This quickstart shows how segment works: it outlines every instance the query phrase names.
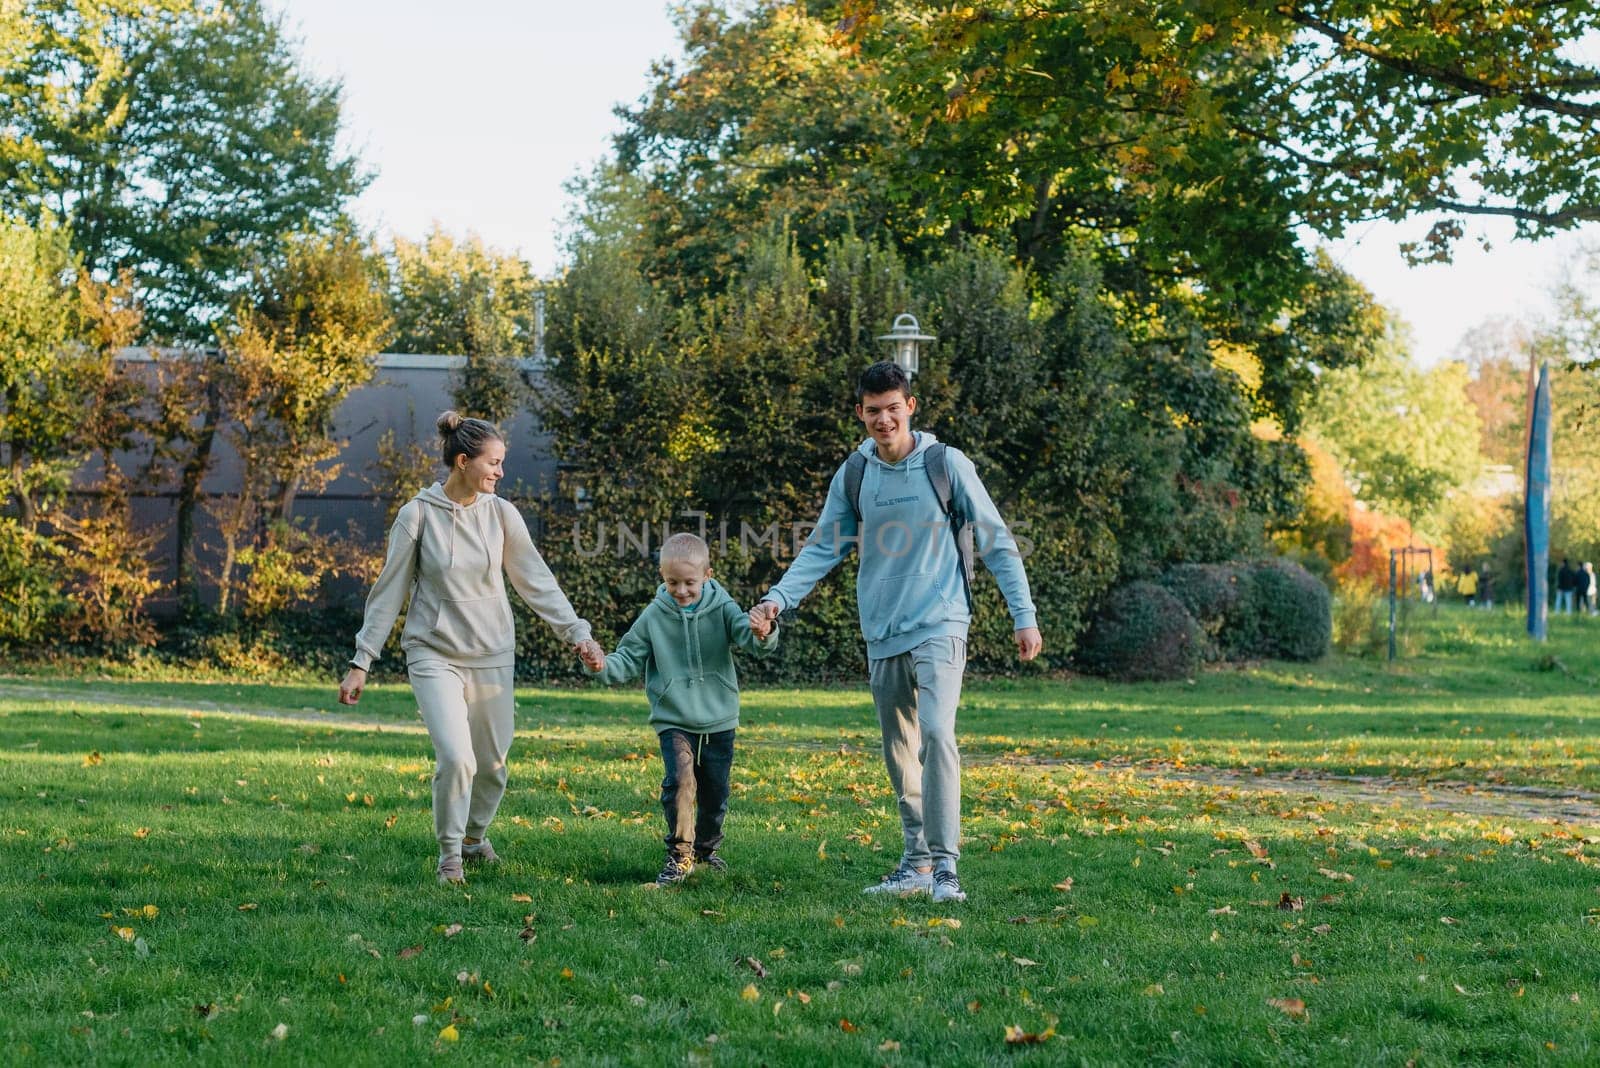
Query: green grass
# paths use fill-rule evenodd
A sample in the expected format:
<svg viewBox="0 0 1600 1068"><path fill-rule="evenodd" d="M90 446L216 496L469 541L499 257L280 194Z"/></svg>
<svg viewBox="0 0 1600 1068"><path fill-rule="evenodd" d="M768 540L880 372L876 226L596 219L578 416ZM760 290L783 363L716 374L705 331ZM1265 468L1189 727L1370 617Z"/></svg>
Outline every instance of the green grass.
<svg viewBox="0 0 1600 1068"><path fill-rule="evenodd" d="M330 709L332 686L12 679L62 694L49 700L0 689L0 903L9 922L0 949L8 1060L132 1064L162 1061L396 1064L436 1058L525 1063L1332 1063L1595 1062L1600 1056L1597 827L1410 808L1402 799L1351 804L1315 784L1268 792L1180 777L1193 766L1597 789L1597 628L1560 620L1548 651L1518 641L1512 619L1446 611L1425 633L1430 653L1395 667L1349 660L1206 673L1191 684L1113 687L1078 679L974 683L964 705L966 906L864 899L858 891L893 865L900 838L864 690L767 690L747 694L723 877L697 873L681 891L644 889L660 860L659 765L638 692L526 690L510 788L493 836L507 863L458 890L433 885L428 750L403 687L376 687L353 715L406 730L235 716L206 708ZM1039 1046L1008 1046L1008 1025L1039 1033L1055 1031ZM1537 669L1547 651L1566 669ZM1270 1003L1304 1001L1304 1016Z"/></svg>

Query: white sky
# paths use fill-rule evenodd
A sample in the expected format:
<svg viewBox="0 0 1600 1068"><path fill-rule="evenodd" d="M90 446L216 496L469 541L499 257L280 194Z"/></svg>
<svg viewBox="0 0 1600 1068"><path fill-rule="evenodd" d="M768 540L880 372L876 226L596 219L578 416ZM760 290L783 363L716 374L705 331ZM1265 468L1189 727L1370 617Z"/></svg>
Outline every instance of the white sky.
<svg viewBox="0 0 1600 1068"><path fill-rule="evenodd" d="M474 230L490 245L524 255L541 274L558 264L557 228L569 205L563 184L603 156L618 125L611 107L636 101L647 86L651 60L678 53L667 0L475 0L449 5L423 0L275 0L302 39L302 53L314 71L343 79L348 143L378 176L356 204L357 216L383 234L421 237L435 220L454 235ZM1468 230L1491 238L1489 251L1470 239L1460 244L1453 264L1409 268L1398 253L1400 241L1421 239L1429 223L1418 220L1400 225L1372 224L1331 245L1332 256L1412 325L1415 357L1427 365L1448 357L1463 332L1491 317L1533 317L1544 311L1544 296L1581 240L1600 243L1600 227L1533 245L1510 240L1510 225L1491 220Z"/></svg>

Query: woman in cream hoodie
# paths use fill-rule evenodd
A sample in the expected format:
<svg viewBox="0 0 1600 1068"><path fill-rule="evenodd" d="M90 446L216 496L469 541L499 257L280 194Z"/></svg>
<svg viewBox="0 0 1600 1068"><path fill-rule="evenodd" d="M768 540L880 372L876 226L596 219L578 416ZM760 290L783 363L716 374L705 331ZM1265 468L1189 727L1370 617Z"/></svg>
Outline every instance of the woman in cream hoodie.
<svg viewBox="0 0 1600 1068"><path fill-rule="evenodd" d="M441 883L463 883L463 860L493 862L499 860L485 834L506 789L508 752L514 734L514 629L505 580L595 670L604 666L603 649L592 639L589 623L578 617L534 545L518 509L495 495L506 450L497 428L487 422L446 412L437 420L448 478L427 488L401 508L389 533L385 564L367 600L351 668L340 685L340 703L355 705L403 606L409 605L401 642L413 691L436 752L432 808L439 847L438 878Z"/></svg>

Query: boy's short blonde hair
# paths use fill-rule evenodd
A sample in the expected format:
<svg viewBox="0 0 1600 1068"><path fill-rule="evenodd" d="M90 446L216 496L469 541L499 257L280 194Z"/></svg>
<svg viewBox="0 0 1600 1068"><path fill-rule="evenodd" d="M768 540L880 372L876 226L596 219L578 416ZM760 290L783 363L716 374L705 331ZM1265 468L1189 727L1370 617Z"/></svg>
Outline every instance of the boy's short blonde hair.
<svg viewBox="0 0 1600 1068"><path fill-rule="evenodd" d="M660 563L663 567L674 561L684 561L701 568L710 568L710 554L709 547L705 541L696 535L685 532L670 535L660 549Z"/></svg>

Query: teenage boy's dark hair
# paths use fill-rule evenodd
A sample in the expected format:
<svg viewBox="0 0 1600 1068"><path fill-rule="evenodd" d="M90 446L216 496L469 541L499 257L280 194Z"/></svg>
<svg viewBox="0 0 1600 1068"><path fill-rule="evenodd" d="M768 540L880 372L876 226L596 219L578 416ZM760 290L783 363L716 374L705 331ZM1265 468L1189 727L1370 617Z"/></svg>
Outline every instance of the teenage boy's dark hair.
<svg viewBox="0 0 1600 1068"><path fill-rule="evenodd" d="M857 396L858 404L867 394L881 394L899 390L905 398L911 397L910 379L902 368L891 361L879 361L869 366L860 376L857 387Z"/></svg>

